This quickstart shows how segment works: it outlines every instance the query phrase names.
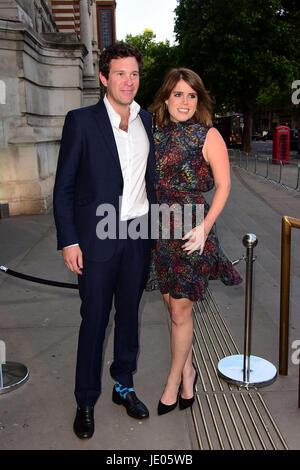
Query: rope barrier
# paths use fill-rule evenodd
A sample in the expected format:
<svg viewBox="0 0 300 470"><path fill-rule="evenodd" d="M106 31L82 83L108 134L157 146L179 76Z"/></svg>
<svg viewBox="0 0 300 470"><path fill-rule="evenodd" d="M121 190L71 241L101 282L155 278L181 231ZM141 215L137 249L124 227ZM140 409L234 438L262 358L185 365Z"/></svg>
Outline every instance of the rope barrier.
<svg viewBox="0 0 300 470"><path fill-rule="evenodd" d="M9 275L26 280L37 283L49 285L57 287L65 288L78 289L78 285L77 284L67 283L49 280L27 275L22 273L17 272L10 269L5 266L0 266L0 271L4 272Z"/></svg>
<svg viewBox="0 0 300 470"><path fill-rule="evenodd" d="M12 276L32 282L63 288L78 289L78 284L67 283L49 280L36 277L17 272L8 268L4 265L0 266L0 271ZM242 258L232 261L233 265L237 264L242 260L245 258L243 256Z"/></svg>

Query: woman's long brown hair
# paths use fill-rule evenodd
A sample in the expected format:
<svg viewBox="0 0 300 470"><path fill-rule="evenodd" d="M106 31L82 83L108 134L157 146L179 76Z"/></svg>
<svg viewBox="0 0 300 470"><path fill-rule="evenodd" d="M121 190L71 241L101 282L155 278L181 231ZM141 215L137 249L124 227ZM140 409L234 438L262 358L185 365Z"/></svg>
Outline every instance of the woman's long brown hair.
<svg viewBox="0 0 300 470"><path fill-rule="evenodd" d="M161 129L169 123L170 117L165 101L170 97L172 91L178 82L182 79L197 93L198 97L197 109L194 116L197 122L203 123L212 127L212 100L210 97L209 93L205 88L202 79L193 71L184 67L180 68L172 68L166 75L162 85L154 97L153 109L156 115L156 123L158 128Z"/></svg>

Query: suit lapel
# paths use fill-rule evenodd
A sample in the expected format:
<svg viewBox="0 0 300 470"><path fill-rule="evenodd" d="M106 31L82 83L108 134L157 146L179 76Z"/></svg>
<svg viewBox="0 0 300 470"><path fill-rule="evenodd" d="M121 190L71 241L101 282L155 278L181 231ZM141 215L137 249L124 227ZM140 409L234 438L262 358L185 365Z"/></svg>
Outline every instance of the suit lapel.
<svg viewBox="0 0 300 470"><path fill-rule="evenodd" d="M152 138L152 132L151 128L147 124L147 122L143 113L142 110L140 110L139 115L141 119L145 129L147 133L147 135L151 146Z"/></svg>
<svg viewBox="0 0 300 470"><path fill-rule="evenodd" d="M139 114L143 123L145 130L146 130L149 141L150 147L147 164L146 179L146 181L148 176L152 180L154 173L155 162L154 155L154 145L152 132L152 128L151 123L149 126L149 117L147 120L144 113L142 109Z"/></svg>
<svg viewBox="0 0 300 470"><path fill-rule="evenodd" d="M117 147L115 140L113 131L108 115L104 102L101 99L94 108L95 112L95 117L97 121L99 129L106 143L115 159L116 162L121 172L121 169L118 152Z"/></svg>

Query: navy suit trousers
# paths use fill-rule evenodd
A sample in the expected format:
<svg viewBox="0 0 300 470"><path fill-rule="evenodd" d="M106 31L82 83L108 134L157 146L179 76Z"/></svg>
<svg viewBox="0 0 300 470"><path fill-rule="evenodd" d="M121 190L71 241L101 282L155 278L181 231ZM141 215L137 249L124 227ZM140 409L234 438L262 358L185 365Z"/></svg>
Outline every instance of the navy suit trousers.
<svg viewBox="0 0 300 470"><path fill-rule="evenodd" d="M117 247L114 256L106 262L95 262L83 259L83 274L78 276L79 292L81 299L81 314L82 320L79 332L76 373L75 395L78 406L93 405L95 404L101 392L101 377L103 346L106 331L113 302L115 307L114 356L110 369L111 377L125 386L133 387L133 373L136 368L138 349L138 313L140 300L144 289L149 268L151 247L150 241L141 239L133 240L128 238L124 240L116 240Z"/></svg>

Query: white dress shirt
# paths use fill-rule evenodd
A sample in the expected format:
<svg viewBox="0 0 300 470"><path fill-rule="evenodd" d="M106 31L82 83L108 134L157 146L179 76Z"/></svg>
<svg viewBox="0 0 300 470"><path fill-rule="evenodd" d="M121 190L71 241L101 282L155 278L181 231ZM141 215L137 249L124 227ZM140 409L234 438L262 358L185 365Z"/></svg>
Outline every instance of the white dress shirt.
<svg viewBox="0 0 300 470"><path fill-rule="evenodd" d="M112 127L117 147L123 179L123 189L121 209L121 220L129 220L146 214L149 209L149 204L146 192L145 174L146 170L150 144L147 134L139 114L140 107L134 100L130 106L130 114L127 132L119 128L121 117L114 109L109 102L105 94L104 101Z"/></svg>

